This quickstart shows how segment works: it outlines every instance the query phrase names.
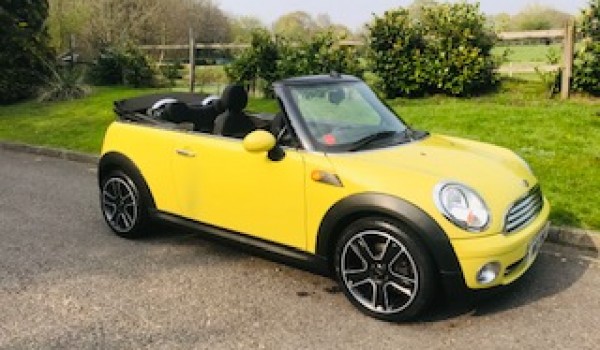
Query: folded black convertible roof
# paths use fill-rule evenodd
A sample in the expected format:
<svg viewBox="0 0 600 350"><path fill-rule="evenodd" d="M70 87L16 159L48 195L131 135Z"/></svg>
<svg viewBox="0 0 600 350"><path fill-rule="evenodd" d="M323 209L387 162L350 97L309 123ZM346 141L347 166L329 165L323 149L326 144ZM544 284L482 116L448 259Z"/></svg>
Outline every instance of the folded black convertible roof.
<svg viewBox="0 0 600 350"><path fill-rule="evenodd" d="M183 92L164 92L166 93L161 93L146 95L129 99L114 101L114 109L117 114L122 115L137 113L143 113L158 101L162 99L172 98L180 102L183 102L191 106L199 106L208 95L204 94L189 93Z"/></svg>

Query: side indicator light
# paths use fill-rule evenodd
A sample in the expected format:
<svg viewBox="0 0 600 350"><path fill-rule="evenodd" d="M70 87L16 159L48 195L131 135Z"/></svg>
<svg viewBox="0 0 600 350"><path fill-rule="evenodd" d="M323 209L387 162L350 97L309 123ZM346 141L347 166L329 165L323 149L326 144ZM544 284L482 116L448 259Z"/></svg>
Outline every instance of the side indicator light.
<svg viewBox="0 0 600 350"><path fill-rule="evenodd" d="M313 181L322 183L330 185L337 187L343 187L343 185L341 181L337 175L325 171L319 170L313 170L311 173L311 178Z"/></svg>

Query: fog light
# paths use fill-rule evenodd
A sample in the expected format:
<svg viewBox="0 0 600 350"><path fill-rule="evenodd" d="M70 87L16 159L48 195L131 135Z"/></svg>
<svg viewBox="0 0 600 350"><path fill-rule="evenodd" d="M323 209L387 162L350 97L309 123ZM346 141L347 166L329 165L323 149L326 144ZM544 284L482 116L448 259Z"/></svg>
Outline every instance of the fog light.
<svg viewBox="0 0 600 350"><path fill-rule="evenodd" d="M476 278L478 283L485 285L490 283L494 281L497 277L500 271L501 266L499 262L492 262L484 265L479 271Z"/></svg>

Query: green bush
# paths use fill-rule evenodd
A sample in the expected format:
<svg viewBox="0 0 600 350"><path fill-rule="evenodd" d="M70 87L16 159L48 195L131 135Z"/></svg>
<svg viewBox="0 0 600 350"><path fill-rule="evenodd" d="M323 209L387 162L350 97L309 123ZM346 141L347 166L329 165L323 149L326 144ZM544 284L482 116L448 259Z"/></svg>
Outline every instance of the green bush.
<svg viewBox="0 0 600 350"><path fill-rule="evenodd" d="M133 46L127 46L125 47L109 47L102 50L99 56L90 69L88 74L88 78L94 85L123 85L135 87L152 87L156 85L155 76L156 72L145 55L138 49Z"/></svg>
<svg viewBox="0 0 600 350"><path fill-rule="evenodd" d="M427 47L426 59L430 92L438 92L456 96L472 95L489 90L498 84L499 79L495 72L497 63L491 53L495 40L495 34L488 28L485 15L481 12L478 4L460 3L444 3L424 7L421 22L424 32L428 34L426 39Z"/></svg>
<svg viewBox="0 0 600 350"><path fill-rule="evenodd" d="M49 47L49 39L45 25L48 14L48 0L39 1L5 0L0 6L0 63L0 104L11 103L34 96L38 89L50 75L55 60L53 51Z"/></svg>
<svg viewBox="0 0 600 350"><path fill-rule="evenodd" d="M279 78L285 78L297 76L319 74L328 74L333 71L348 74L362 76L363 72L358 59L358 53L356 48L352 46L342 46L338 44L343 38L335 37L332 32L321 32L316 34L309 40L298 42L287 42L281 46L281 54L278 63Z"/></svg>
<svg viewBox="0 0 600 350"><path fill-rule="evenodd" d="M378 76L381 87L388 98L403 96L416 96L428 93L441 93L454 96L464 96L476 94L491 89L499 83L499 79L495 73L498 64L491 53L495 40L493 33L487 28L486 19L477 4L461 3L433 3L423 7L418 19L412 18L407 10L402 8L386 12L382 17L376 17L369 27L370 33L369 56L373 72Z"/></svg>
<svg viewBox="0 0 600 350"><path fill-rule="evenodd" d="M175 86L177 80L182 78L181 70L184 68L180 61L173 61L175 62L170 62L160 67L160 72L162 75L168 82L171 87Z"/></svg>
<svg viewBox="0 0 600 350"><path fill-rule="evenodd" d="M44 85L40 90L38 97L38 100L42 102L55 101L64 101L82 98L88 95L90 91L89 87L84 84L84 74L82 70L77 68L59 67L58 66L54 68L53 67L51 76L47 79Z"/></svg>
<svg viewBox="0 0 600 350"><path fill-rule="evenodd" d="M263 29L253 31L252 36L251 47L241 52L232 63L225 67L225 72L231 81L249 86L256 84L259 79L263 81L262 91L268 96L272 95L271 84L278 79L280 75L277 66L281 51L280 44L269 32Z"/></svg>
<svg viewBox="0 0 600 350"><path fill-rule="evenodd" d="M272 83L280 79L311 74L327 74L334 71L362 76L362 70L356 48L338 45L341 38L336 38L333 33L329 32L320 33L305 41L293 42L285 39L272 37L270 33L265 30L258 30L253 33L251 47L241 52L233 62L226 67L226 72L230 80L247 85L257 85L266 96L273 96Z"/></svg>
<svg viewBox="0 0 600 350"><path fill-rule="evenodd" d="M575 91L586 92L600 97L600 0L591 0L588 8L582 11L582 18L579 26L581 34L584 38L578 46L578 49L575 55L573 77L573 88Z"/></svg>
<svg viewBox="0 0 600 350"><path fill-rule="evenodd" d="M427 86L426 66L427 62L424 56L426 46L421 26L414 22L406 8L392 11L388 11L381 17L376 17L369 27L370 32L369 49L368 57L370 61L371 68L377 77L377 87L389 98L394 98L400 96L417 96L425 93Z"/></svg>

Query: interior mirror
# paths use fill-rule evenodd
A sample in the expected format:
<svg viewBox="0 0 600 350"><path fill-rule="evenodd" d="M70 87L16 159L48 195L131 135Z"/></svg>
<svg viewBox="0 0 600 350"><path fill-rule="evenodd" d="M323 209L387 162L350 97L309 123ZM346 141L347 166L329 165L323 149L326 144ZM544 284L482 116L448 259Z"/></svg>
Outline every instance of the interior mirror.
<svg viewBox="0 0 600 350"><path fill-rule="evenodd" d="M243 145L245 149L249 152L254 153L260 153L267 152L274 148L276 144L276 140L274 136L270 133L266 131L262 130L258 130L252 132L245 137L243 141Z"/></svg>

